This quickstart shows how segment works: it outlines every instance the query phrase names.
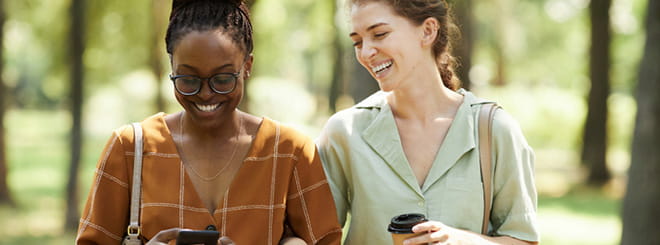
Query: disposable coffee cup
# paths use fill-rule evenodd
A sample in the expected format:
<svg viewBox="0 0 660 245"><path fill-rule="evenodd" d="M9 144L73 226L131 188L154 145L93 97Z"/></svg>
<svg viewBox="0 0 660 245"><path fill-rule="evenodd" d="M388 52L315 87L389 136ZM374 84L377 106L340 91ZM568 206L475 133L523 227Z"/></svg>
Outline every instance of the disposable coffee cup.
<svg viewBox="0 0 660 245"><path fill-rule="evenodd" d="M402 245L404 240L408 238L416 236L422 234L417 234L413 233L412 228L416 225L428 221L423 214L415 213L410 213L406 214L403 214L393 217L387 229L392 235L393 245Z"/></svg>

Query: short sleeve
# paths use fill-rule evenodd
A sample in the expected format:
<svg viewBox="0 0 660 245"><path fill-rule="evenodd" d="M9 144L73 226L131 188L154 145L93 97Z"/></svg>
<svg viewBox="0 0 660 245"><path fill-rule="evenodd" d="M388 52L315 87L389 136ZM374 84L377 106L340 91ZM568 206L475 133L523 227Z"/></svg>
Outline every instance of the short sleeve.
<svg viewBox="0 0 660 245"><path fill-rule="evenodd" d="M527 142L517 122L504 111L500 109L495 115L493 126L493 151L495 155L493 185L494 183L493 205L491 219L493 227L493 235L499 236L504 235L527 241L539 241L539 234L536 225L537 194L534 179L534 152Z"/></svg>
<svg viewBox="0 0 660 245"><path fill-rule="evenodd" d="M339 221L342 226L346 223L347 214L350 210L349 191L349 185L347 181L346 173L342 163L346 162L347 155L344 151L347 139L343 125L340 121L331 119L327 123L320 135L316 140L320 157L333 195Z"/></svg>
<svg viewBox="0 0 660 245"><path fill-rule="evenodd" d="M289 197L287 201L287 218L292 230L309 244L340 244L341 240L341 229L338 224L336 214L330 210L334 210L335 206L333 202L332 195L321 164L316 147L312 141L308 140L296 155L298 159L293 171L291 182L289 186Z"/></svg>
<svg viewBox="0 0 660 245"><path fill-rule="evenodd" d="M129 180L128 176L126 156L123 144L128 142L123 142L121 135L122 131L126 131L125 137L132 137L132 131L130 126L127 126L122 129L116 130L108 141L97 164L94 177L79 225L76 244L118 244L122 239L128 223L129 189Z"/></svg>

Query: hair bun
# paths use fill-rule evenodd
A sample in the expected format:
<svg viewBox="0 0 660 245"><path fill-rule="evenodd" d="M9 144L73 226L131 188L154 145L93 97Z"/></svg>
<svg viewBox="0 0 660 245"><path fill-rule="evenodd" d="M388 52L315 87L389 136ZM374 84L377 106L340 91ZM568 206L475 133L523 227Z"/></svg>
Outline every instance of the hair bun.
<svg viewBox="0 0 660 245"><path fill-rule="evenodd" d="M170 15L170 19L174 16L176 12L177 12L182 8L187 5L194 2L204 1L211 2L215 2L219 3L223 2L228 3L235 4L239 6L245 1L243 0L173 0L172 5L172 9Z"/></svg>
<svg viewBox="0 0 660 245"><path fill-rule="evenodd" d="M197 1L201 1L199 0L173 0L172 8L173 10L181 7L189 3ZM245 1L241 0L213 0L216 2L224 2L231 3L239 5L243 2Z"/></svg>

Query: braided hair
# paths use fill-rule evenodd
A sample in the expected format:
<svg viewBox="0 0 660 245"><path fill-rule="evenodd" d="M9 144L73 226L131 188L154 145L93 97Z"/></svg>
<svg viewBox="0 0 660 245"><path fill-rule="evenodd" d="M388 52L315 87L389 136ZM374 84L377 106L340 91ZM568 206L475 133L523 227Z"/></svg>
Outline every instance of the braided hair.
<svg viewBox="0 0 660 245"><path fill-rule="evenodd" d="M250 20L248 8L244 1L240 0L173 0L172 9L169 19L169 23L165 37L167 54L172 55L175 47L182 38L187 34L195 31L199 32L220 29L224 32L245 51L246 55L251 54L253 50L252 24Z"/></svg>

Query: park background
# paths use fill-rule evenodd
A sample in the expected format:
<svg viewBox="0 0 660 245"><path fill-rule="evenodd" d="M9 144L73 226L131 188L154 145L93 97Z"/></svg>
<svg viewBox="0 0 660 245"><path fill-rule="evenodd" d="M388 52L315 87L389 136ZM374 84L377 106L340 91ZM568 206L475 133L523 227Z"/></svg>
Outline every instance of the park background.
<svg viewBox="0 0 660 245"><path fill-rule="evenodd" d="M462 34L455 44L460 65L458 72L465 86L479 96L495 100L518 120L537 157L535 175L539 193L538 218L543 244L620 244L625 228L623 210L631 162L640 166L659 163L657 158L632 158L636 121L650 122L658 135L658 115L637 116L639 102L660 96L659 89L638 89L642 83L658 84L658 55L658 0L453 0L453 5ZM0 244L72 244L81 208L87 196L100 152L113 129L162 111L170 113L182 110L174 99L171 82L167 78L170 68L164 45L164 33L171 4L170 0L116 1L90 0L0 0L1 81L0 88ZM348 33L348 15L344 0L249 0L255 34L255 65L242 109L258 116L267 116L292 126L314 138L332 113L350 106L375 90L378 86L356 62ZM654 30L656 42L646 41L648 30ZM637 197L632 203L644 203L644 198ZM641 238L648 243L629 244L654 244L650 238ZM641 223L635 222L629 227L639 227ZM649 186L658 190L660 184ZM642 212L650 210L631 208ZM658 217L657 212L647 216Z"/></svg>

